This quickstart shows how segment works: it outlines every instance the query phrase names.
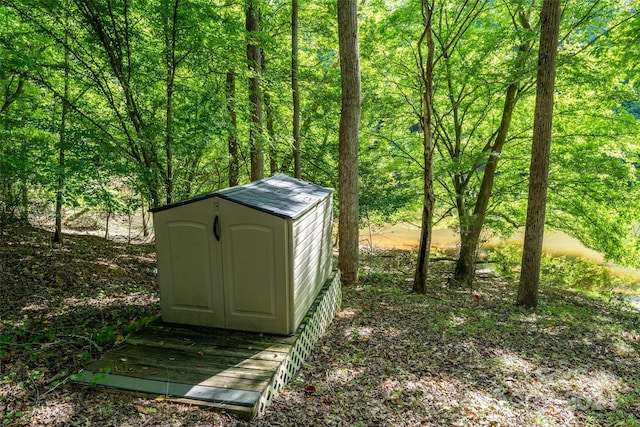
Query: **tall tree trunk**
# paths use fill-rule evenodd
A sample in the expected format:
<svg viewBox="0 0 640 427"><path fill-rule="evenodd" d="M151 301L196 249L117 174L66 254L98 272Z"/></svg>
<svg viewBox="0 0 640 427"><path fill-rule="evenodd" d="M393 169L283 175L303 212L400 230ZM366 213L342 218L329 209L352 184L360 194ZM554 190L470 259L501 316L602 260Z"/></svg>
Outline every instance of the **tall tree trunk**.
<svg viewBox="0 0 640 427"><path fill-rule="evenodd" d="M238 151L237 128L237 116L235 108L235 71L232 69L226 73L226 104L230 122L227 140L228 140L229 164L229 174L228 183L230 187L237 186L239 183L239 162Z"/></svg>
<svg viewBox="0 0 640 427"><path fill-rule="evenodd" d="M536 92L536 103L534 117L534 130L530 169L529 192L521 273L516 304L531 307L537 307L540 267L544 229L548 177L553 114L555 74L559 27L561 16L560 0L544 0L540 19L541 29Z"/></svg>
<svg viewBox="0 0 640 427"><path fill-rule="evenodd" d="M68 103L70 91L69 60L70 54L68 50L65 50L64 67L64 84L63 93L61 118L59 134L58 159L58 172L56 192L55 217L55 226L53 238L53 243L62 243L62 216L63 198L65 182L65 152L66 138L67 118L69 107ZM69 37L69 31L65 26L65 43L68 43ZM67 14L69 5L67 3Z"/></svg>
<svg viewBox="0 0 640 427"><path fill-rule="evenodd" d="M276 174L278 169L277 162L278 164L278 156L274 123L274 118L273 109L271 101L271 97L269 91L265 89L263 92L264 104L264 109L266 125L266 129L268 138L269 170L271 175ZM262 68L262 72L265 73L267 68L267 62L265 58L264 52L261 48Z"/></svg>
<svg viewBox="0 0 640 427"><path fill-rule="evenodd" d="M298 85L298 4L298 0L292 0L292 15L291 20L292 42L291 76L292 88L293 114L293 148L294 170L294 176L299 179L301 178L301 161L300 144L301 140L300 133L300 97Z"/></svg>
<svg viewBox="0 0 640 427"><path fill-rule="evenodd" d="M262 98L260 77L262 70L262 66L261 51L255 40L256 35L259 31L260 22L259 7L258 0L248 0L248 5L246 13L246 29L249 34L249 40L247 43L247 53L248 67L250 72L249 83L249 96L251 123L249 138L251 167L251 181L263 178L264 174L264 160L262 134L263 113L262 112Z"/></svg>
<svg viewBox="0 0 640 427"><path fill-rule="evenodd" d="M338 266L341 272L343 283L354 284L358 282L359 253L359 226L358 179L358 138L361 109L361 83L358 38L357 11L357 0L338 0L338 28L341 72L342 104L339 131L339 253Z"/></svg>
<svg viewBox="0 0 640 427"><path fill-rule="evenodd" d="M461 248L452 280L456 283L472 288L476 270L477 256L480 240L480 235L483 229L492 192L499 160L506 143L512 117L521 91L528 83L522 82L519 76L526 73L527 59L533 44L530 40L525 40L519 47L519 53L515 65L516 73L512 81L507 87L501 120L493 144L489 144L485 149L488 156L479 191L476 200L472 216L465 222L461 216L460 226ZM534 30L528 18L528 14L521 10L518 30L533 32ZM465 182L464 188L458 193L464 201Z"/></svg>
<svg viewBox="0 0 640 427"><path fill-rule="evenodd" d="M178 8L179 0L175 0L170 4L168 0L163 0L163 11L165 15L163 19L164 26L165 48L166 84L166 112L165 135L166 173L165 183L166 197L166 204L172 203L174 182L173 181L173 109L173 99L175 75L177 67L176 52Z"/></svg>
<svg viewBox="0 0 640 427"><path fill-rule="evenodd" d="M418 50L420 59L421 75L422 82L424 86L422 128L423 126L423 157L424 165L423 188L423 203L421 233L419 243L416 271L414 276L413 291L424 294L426 290L426 283L429 273L429 259L435 201L433 178L433 155L434 151L432 133L433 80L434 54L435 48L432 29L433 4L428 0L422 0L422 11L424 22L424 29L418 44ZM423 46L426 41L427 59L423 58Z"/></svg>
<svg viewBox="0 0 640 427"><path fill-rule="evenodd" d="M486 216L489 202L495 179L498 162L506 141L511 120L517 99L518 83L511 83L507 89L502 116L495 142L491 147L472 216L466 225L461 225L461 247L453 278L454 282L472 288L474 279L480 236Z"/></svg>

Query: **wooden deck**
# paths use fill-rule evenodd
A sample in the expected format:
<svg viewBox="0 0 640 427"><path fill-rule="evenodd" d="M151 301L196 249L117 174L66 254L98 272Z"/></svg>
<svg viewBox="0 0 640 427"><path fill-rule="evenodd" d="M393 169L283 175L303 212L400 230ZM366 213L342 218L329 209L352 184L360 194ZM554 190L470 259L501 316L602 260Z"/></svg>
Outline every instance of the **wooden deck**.
<svg viewBox="0 0 640 427"><path fill-rule="evenodd" d="M126 339L123 343L105 354L79 373L73 381L79 384L102 387L143 394L166 396L167 399L211 407L250 419L266 409L275 395L296 373L332 320L341 302L339 273L333 272L322 289L301 325L293 336L282 336L225 330L184 325L168 324L158 321Z"/></svg>

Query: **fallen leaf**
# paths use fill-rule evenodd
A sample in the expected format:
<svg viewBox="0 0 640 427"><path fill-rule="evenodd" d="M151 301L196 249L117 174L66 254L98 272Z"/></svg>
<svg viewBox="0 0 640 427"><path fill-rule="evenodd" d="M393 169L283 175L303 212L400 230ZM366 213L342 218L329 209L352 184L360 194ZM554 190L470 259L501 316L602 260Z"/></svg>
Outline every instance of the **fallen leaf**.
<svg viewBox="0 0 640 427"><path fill-rule="evenodd" d="M140 405L134 405L134 406L139 413L145 414L149 414L149 413L146 408Z"/></svg>

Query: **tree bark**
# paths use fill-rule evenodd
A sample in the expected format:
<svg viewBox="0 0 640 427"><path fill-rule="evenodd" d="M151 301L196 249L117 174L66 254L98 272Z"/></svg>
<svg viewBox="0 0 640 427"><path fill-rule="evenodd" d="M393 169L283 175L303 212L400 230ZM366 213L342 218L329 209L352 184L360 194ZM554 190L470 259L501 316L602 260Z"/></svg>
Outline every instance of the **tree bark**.
<svg viewBox="0 0 640 427"><path fill-rule="evenodd" d="M518 89L517 83L511 83L507 89L502 117L495 141L491 148L474 208L473 214L469 221L468 225L461 225L461 247L453 278L454 282L471 288L474 281L480 235L483 228L489 202L495 179L498 162L506 141L511 120L516 103L516 97Z"/></svg>
<svg viewBox="0 0 640 427"><path fill-rule="evenodd" d="M459 216L461 244L460 251L453 277L453 282L467 287L472 288L476 270L477 256L480 240L480 235L483 229L492 192L499 160L506 143L512 117L521 91L529 83L521 81L520 76L526 69L528 56L533 44L527 39L519 46L519 54L516 61L516 74L512 77L512 81L507 87L501 119L494 142L487 146L488 156L479 191L476 200L472 216L466 221L466 211L464 216ZM525 13L521 11L520 27L515 28L521 31L534 31L527 18ZM456 190L464 205L464 194L468 183L468 179L460 188Z"/></svg>
<svg viewBox="0 0 640 427"><path fill-rule="evenodd" d="M55 215L55 225L53 239L53 243L62 243L63 239L62 234L62 216L63 198L65 182L65 153L66 137L67 119L69 107L68 99L70 91L69 58L70 54L68 50L65 50L64 65L64 82L61 118L59 134L58 157L58 172L56 192ZM69 35L68 28L65 27L65 43L68 43ZM68 12L68 3L67 5L67 14Z"/></svg>
<svg viewBox="0 0 640 427"><path fill-rule="evenodd" d="M342 104L339 131L339 254L338 265L343 283L352 284L358 283L359 251L359 226L358 179L358 138L361 109L361 84L359 54L357 16L357 0L338 0L338 26L342 95Z"/></svg>
<svg viewBox="0 0 640 427"><path fill-rule="evenodd" d="M237 116L235 108L235 71L232 69L226 73L226 104L230 122L227 140L228 140L229 166L229 174L228 181L229 187L237 186L239 183L239 162L238 151L237 128Z"/></svg>
<svg viewBox="0 0 640 427"><path fill-rule="evenodd" d="M521 274L520 278L516 304L536 308L538 300L539 277L544 228L552 128L555 74L559 27L561 16L560 0L544 0L540 19L541 29L536 92L536 103L534 117L534 129L530 171L529 192Z"/></svg>
<svg viewBox="0 0 640 427"><path fill-rule="evenodd" d="M262 103L262 98L260 77L262 70L262 61L260 47L252 40L259 31L260 21L258 0L248 0L248 5L246 13L246 29L249 34L249 40L247 44L247 53L248 67L250 72L249 81L249 98L251 122L249 137L251 169L251 180L253 181L264 178L264 157L262 145L262 126L263 122Z"/></svg>
<svg viewBox="0 0 640 427"><path fill-rule="evenodd" d="M270 174L273 175L277 173L278 167L278 153L276 141L276 136L275 132L273 108L269 91L265 89L263 92L264 116L265 116L268 148L269 170ZM265 58L264 52L261 48L262 68L262 73L266 72L267 66L267 62Z"/></svg>
<svg viewBox="0 0 640 427"><path fill-rule="evenodd" d="M166 199L166 204L171 204L173 200L173 138L173 99L175 75L177 67L176 54L178 8L179 0L174 0L171 6L168 0L164 0L163 9L165 15L163 20L164 26L165 48L166 82L166 112L165 135L166 175L165 181Z"/></svg>
<svg viewBox="0 0 640 427"><path fill-rule="evenodd" d="M293 148L294 170L294 176L299 179L301 178L301 158L300 145L301 141L300 132L300 97L298 85L298 8L298 0L292 0L292 15L291 20L292 42L291 74L292 90L293 114Z"/></svg>
<svg viewBox="0 0 640 427"><path fill-rule="evenodd" d="M423 187L423 204L421 229L416 268L413 285L413 290L418 293L426 294L426 283L429 273L429 258L432 235L432 230L435 201L433 178L433 152L432 123L434 54L435 48L432 30L433 4L428 0L422 0L422 10L424 22L424 29L418 44L418 51L420 59L421 75L422 82L424 86L422 128L423 126L423 160L424 164ZM426 41L427 57L423 60L423 45Z"/></svg>

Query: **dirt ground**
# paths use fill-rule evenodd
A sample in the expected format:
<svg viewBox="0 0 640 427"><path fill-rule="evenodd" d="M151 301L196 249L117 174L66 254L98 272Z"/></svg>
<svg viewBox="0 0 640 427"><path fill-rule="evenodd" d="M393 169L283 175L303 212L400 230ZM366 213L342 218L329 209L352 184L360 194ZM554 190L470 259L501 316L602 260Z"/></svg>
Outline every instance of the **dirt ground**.
<svg viewBox="0 0 640 427"><path fill-rule="evenodd" d="M557 288L543 288L541 308L534 312L514 308L514 281L481 271L477 293L445 286L452 265L446 262L434 263L428 295L412 294L413 253L400 251L363 255L361 285L344 288L343 307L295 380L280 393L268 411L250 423L198 407L168 402L164 396L134 396L72 385L69 377L157 316L158 306L154 249L150 243L127 244L126 239L108 241L100 237L66 234L63 246L52 245L50 232L29 226L5 225L0 232L0 415L4 425L33 426L227 426L244 425L267 426L346 426L483 425L506 426L537 425L640 425L640 327L638 312L622 302L607 302Z"/></svg>

